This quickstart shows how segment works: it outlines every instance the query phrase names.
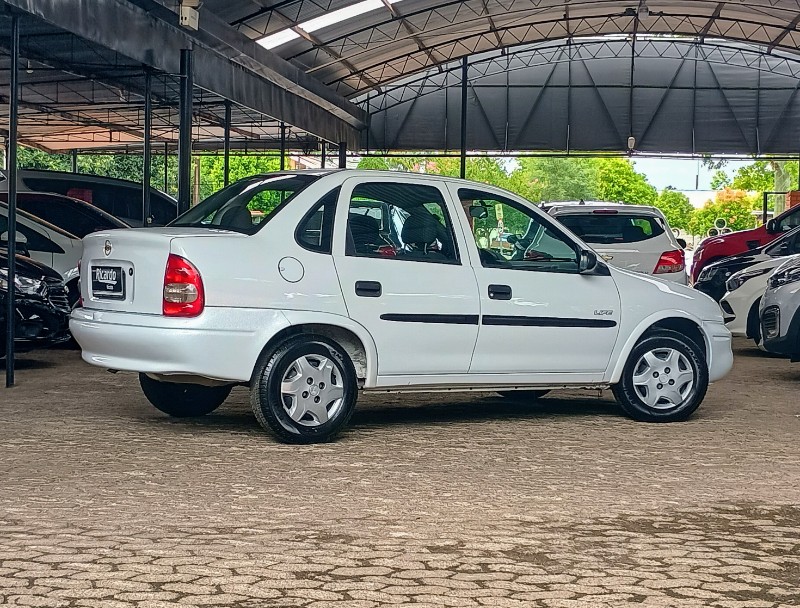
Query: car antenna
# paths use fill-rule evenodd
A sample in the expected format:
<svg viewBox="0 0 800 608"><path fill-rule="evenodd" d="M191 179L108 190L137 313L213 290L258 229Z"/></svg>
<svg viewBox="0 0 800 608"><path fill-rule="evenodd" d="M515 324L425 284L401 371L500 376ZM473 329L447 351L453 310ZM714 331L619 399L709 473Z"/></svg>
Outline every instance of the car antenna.
<svg viewBox="0 0 800 608"><path fill-rule="evenodd" d="M580 199L579 204L580 205L585 205L585 203L584 199Z"/></svg>

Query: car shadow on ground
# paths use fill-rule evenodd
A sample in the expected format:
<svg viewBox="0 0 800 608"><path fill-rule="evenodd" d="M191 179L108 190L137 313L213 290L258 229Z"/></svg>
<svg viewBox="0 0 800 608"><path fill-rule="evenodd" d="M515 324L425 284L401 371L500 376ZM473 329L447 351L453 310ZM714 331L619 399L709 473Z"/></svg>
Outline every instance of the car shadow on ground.
<svg viewBox="0 0 800 608"><path fill-rule="evenodd" d="M491 396L469 401L438 404L433 401L423 404L418 403L405 405L361 404L356 408L350 423L352 427L400 425L423 425L433 423L449 423L502 421L510 419L532 419L546 417L570 417L617 416L616 404L611 401L602 401L595 398L579 399L568 399L549 397L533 402L528 402Z"/></svg>
<svg viewBox="0 0 800 608"><path fill-rule="evenodd" d="M418 396L414 403L403 403L401 396L396 404L386 402L386 396L380 396L378 402L374 395L360 400L348 427L353 428L407 426L491 422L515 419L524 420L559 417L569 418L580 417L619 417L619 412L613 400L588 396L584 399L548 397L532 403L493 396L461 401L436 402L436 396L432 395L426 402L420 402ZM207 432L239 433L247 435L264 433L255 417L245 403L227 403L218 411L206 416L195 418L171 418L154 411L139 419L143 422L172 432L192 434Z"/></svg>
<svg viewBox="0 0 800 608"><path fill-rule="evenodd" d="M21 355L16 355L14 363L14 370L19 371L35 370L48 369L58 367L58 363L39 359L29 358L25 358ZM6 359L0 359L0 370L6 371Z"/></svg>
<svg viewBox="0 0 800 608"><path fill-rule="evenodd" d="M736 351L736 357L770 359L780 359L785 358L784 356L760 350L758 347L754 346L750 348L743 348Z"/></svg>

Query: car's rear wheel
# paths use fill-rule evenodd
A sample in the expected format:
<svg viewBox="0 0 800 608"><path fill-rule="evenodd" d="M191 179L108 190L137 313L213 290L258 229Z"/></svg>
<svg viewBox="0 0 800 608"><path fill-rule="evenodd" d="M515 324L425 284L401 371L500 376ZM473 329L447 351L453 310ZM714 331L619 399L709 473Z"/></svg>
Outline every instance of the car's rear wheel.
<svg viewBox="0 0 800 608"><path fill-rule="evenodd" d="M324 337L315 335L301 335L289 340L270 353L264 354L257 365L251 385L251 404L255 415L261 425L281 440L288 443L305 444L331 441L347 424L354 410L357 398L357 379L353 364L346 352L336 343Z"/></svg>
<svg viewBox="0 0 800 608"><path fill-rule="evenodd" d="M159 410L173 417L198 417L210 413L219 407L228 397L232 389L232 385L216 386L207 386L196 384L164 382L152 378L144 374L139 374L140 385L144 394L150 403Z"/></svg>
<svg viewBox="0 0 800 608"><path fill-rule="evenodd" d="M698 408L704 397L708 386L708 371L705 357L700 348L694 341L675 331L663 330L645 335L631 352L619 383L612 387L615 396L623 411L633 419L649 422L669 422L685 420Z"/></svg>
<svg viewBox="0 0 800 608"><path fill-rule="evenodd" d="M529 402L534 402L550 392L549 390L517 390L515 391L499 391L498 394L503 397L513 400Z"/></svg>

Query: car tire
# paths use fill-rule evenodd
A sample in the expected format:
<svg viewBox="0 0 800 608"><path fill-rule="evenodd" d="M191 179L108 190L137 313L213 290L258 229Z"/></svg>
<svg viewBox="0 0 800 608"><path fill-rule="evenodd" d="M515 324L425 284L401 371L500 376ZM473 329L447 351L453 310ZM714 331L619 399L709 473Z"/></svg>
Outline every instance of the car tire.
<svg viewBox="0 0 800 608"><path fill-rule="evenodd" d="M196 384L164 382L156 380L140 372L139 377L140 385L145 396L151 404L159 410L173 417L182 418L203 416L217 409L228 397L232 389L232 385L216 386L207 386Z"/></svg>
<svg viewBox="0 0 800 608"><path fill-rule="evenodd" d="M699 346L692 340L677 332L669 330L659 330L645 335L634 348L630 354L619 382L611 388L618 403L626 415L638 421L651 422L670 422L686 420L699 406L705 396L708 385L708 369L704 354Z"/></svg>
<svg viewBox="0 0 800 608"><path fill-rule="evenodd" d="M358 392L356 372L350 357L339 345L323 336L305 334L288 340L275 349L263 355L256 367L251 384L251 407L261 426L285 443L300 444L320 443L332 441L349 422L355 408Z"/></svg>
<svg viewBox="0 0 800 608"><path fill-rule="evenodd" d="M535 402L536 401L550 392L549 390L518 390L514 391L499 391L498 394L503 397L511 400L531 402Z"/></svg>

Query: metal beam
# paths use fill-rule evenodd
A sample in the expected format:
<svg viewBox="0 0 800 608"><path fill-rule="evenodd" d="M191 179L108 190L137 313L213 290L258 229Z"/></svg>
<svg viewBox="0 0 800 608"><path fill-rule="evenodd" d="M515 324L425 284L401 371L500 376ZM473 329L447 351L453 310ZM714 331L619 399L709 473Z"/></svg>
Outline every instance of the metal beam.
<svg viewBox="0 0 800 608"><path fill-rule="evenodd" d="M142 209L143 227L147 227L150 217L150 193L151 171L151 141L152 119L151 73L148 70L145 75L144 119L143 160L142 199Z"/></svg>
<svg viewBox="0 0 800 608"><path fill-rule="evenodd" d="M223 150L223 185L225 186L229 185L230 161L230 145L231 123L231 104L230 100L225 100L225 107L224 133Z"/></svg>
<svg viewBox="0 0 800 608"><path fill-rule="evenodd" d="M6 0L6 4L17 8L50 24L157 70L173 74L179 71L178 56L181 48L194 48L197 86L326 139L347 141L355 146L359 139L359 130L366 126L366 116L362 110L302 71L229 26L206 9L201 9L201 31L191 33L177 25L178 16L170 10L170 20L150 9L159 4L164 12L166 4L147 0L106 0L102 2L88 2L84 0Z"/></svg>
<svg viewBox="0 0 800 608"><path fill-rule="evenodd" d="M285 168L286 146L286 127L285 123L281 123L280 128L280 169L282 172Z"/></svg>
<svg viewBox="0 0 800 608"><path fill-rule="evenodd" d="M180 97L178 159L178 213L184 213L189 209L191 200L191 171L192 132L193 75L193 51L189 49L180 49Z"/></svg>
<svg viewBox="0 0 800 608"><path fill-rule="evenodd" d="M783 30L770 44L767 49L767 53L771 53L782 41L790 32L797 29L798 24L800 24L800 12L792 20Z"/></svg>
<svg viewBox="0 0 800 608"><path fill-rule="evenodd" d="M17 188L17 139L19 84L18 80L19 48L19 16L12 13L11 20L9 117L8 158L7 174L8 180L7 259L6 322L6 388L12 387L15 382L15 357L16 313L16 218Z"/></svg>
<svg viewBox="0 0 800 608"><path fill-rule="evenodd" d="M338 167L341 169L346 169L347 153L347 142L340 142L338 150Z"/></svg>
<svg viewBox="0 0 800 608"><path fill-rule="evenodd" d="M461 114L460 118L461 122L460 137L460 176L463 180L466 176L467 135L467 104L468 82L468 60L466 56L462 58L461 73Z"/></svg>

